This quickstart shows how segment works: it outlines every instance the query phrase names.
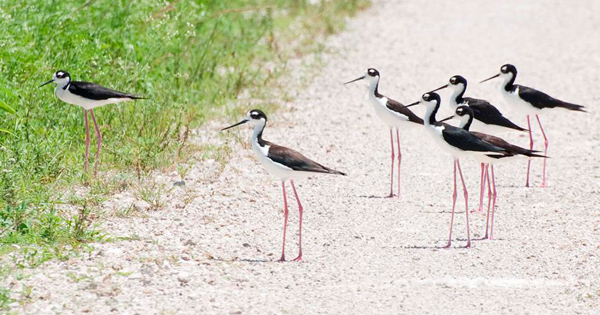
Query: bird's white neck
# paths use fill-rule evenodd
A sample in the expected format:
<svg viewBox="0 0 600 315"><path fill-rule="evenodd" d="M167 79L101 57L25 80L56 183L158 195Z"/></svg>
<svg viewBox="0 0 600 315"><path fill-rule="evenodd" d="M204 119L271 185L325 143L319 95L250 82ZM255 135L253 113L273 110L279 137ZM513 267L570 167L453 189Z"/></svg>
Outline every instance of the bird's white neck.
<svg viewBox="0 0 600 315"><path fill-rule="evenodd" d="M470 115L462 115L464 116L459 116L460 120L459 128L465 129L465 126L470 122L468 121L472 121L472 119Z"/></svg>
<svg viewBox="0 0 600 315"><path fill-rule="evenodd" d="M262 133L265 127L266 123L267 122L263 119L256 123L255 123L253 132L252 137L252 142L255 143L260 143L262 140Z"/></svg>
<svg viewBox="0 0 600 315"><path fill-rule="evenodd" d="M381 96L378 91L379 77L370 77L368 78L370 86L369 87L369 96L378 98L381 97Z"/></svg>
<svg viewBox="0 0 600 315"><path fill-rule="evenodd" d="M464 94L465 90L465 86L461 84L453 88L453 91L451 96L449 100L449 104L453 111L454 110L458 107L458 102L463 99L462 98Z"/></svg>
<svg viewBox="0 0 600 315"><path fill-rule="evenodd" d="M430 127L434 125L436 121L435 116L437 112L439 106L435 104L430 103L426 103L426 111L424 115L424 125Z"/></svg>
<svg viewBox="0 0 600 315"><path fill-rule="evenodd" d="M502 84L500 86L501 91L507 91L512 90L514 83L516 75L510 72L509 73L502 75L501 76L503 80Z"/></svg>

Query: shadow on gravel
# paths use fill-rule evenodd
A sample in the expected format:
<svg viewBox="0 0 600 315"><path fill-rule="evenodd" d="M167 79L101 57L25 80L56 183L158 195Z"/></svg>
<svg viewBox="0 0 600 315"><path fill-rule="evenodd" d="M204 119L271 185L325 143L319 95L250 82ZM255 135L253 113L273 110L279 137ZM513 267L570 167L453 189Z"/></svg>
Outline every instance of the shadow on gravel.
<svg viewBox="0 0 600 315"><path fill-rule="evenodd" d="M236 262L255 263L279 263L279 262L275 260L255 259L240 258L228 259L216 258L211 259L214 261L225 262L231 263L232 262Z"/></svg>
<svg viewBox="0 0 600 315"><path fill-rule="evenodd" d="M369 195L361 195L357 197L361 198L376 199L395 199L396 197L383 196Z"/></svg>

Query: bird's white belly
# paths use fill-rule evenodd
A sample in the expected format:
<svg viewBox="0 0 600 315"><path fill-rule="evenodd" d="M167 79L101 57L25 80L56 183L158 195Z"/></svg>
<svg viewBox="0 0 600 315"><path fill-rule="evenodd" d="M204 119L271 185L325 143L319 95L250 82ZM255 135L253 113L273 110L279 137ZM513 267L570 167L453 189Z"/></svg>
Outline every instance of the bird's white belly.
<svg viewBox="0 0 600 315"><path fill-rule="evenodd" d="M377 115L387 126L391 128L393 127L400 128L407 127L410 125L416 125L408 120L406 116L394 112L387 108L386 104L387 104L387 97L379 98L370 95L369 99L374 108Z"/></svg>
<svg viewBox="0 0 600 315"><path fill-rule="evenodd" d="M511 106L517 111L523 114L528 115L532 115L539 114L541 110L533 106L529 103L524 101L519 97L518 92L518 88L513 92L508 92L502 89L501 93L507 103Z"/></svg>
<svg viewBox="0 0 600 315"><path fill-rule="evenodd" d="M262 147L259 145L257 140L252 140L252 148L257 157L261 164L267 171L271 175L277 177L283 181L291 179L297 179L309 177L311 173L295 171L288 167L284 165L277 163L273 161L267 157L269 148L269 146Z"/></svg>
<svg viewBox="0 0 600 315"><path fill-rule="evenodd" d="M95 100L87 99L78 95L71 93L67 90L65 90L61 87L57 87L55 91L56 96L62 101L74 105L79 106L87 110L93 109L104 105L117 103L130 100L126 98L112 98L104 100Z"/></svg>

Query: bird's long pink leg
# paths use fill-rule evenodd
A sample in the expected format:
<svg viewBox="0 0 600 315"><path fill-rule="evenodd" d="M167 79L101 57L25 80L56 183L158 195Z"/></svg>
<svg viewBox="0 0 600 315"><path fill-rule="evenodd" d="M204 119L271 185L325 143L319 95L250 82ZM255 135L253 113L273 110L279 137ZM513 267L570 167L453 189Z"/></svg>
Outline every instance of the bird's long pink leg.
<svg viewBox="0 0 600 315"><path fill-rule="evenodd" d="M487 167L486 165L486 175L488 186L488 205L487 209L486 228L486 233L484 239L488 239L489 237L490 208L492 200L492 195L491 182L489 178L489 163Z"/></svg>
<svg viewBox="0 0 600 315"><path fill-rule="evenodd" d="M533 141L531 124L530 123L530 117L531 116L527 115L527 119L529 132L530 142L530 150L533 150L534 141ZM528 161L527 172L526 187L529 187L530 185L530 170L531 160Z"/></svg>
<svg viewBox="0 0 600 315"><path fill-rule="evenodd" d="M294 184L293 180L290 180L296 200L298 205L299 215L299 255L293 260L296 261L302 261L302 225L303 211L303 207L301 203Z"/></svg>
<svg viewBox="0 0 600 315"><path fill-rule="evenodd" d="M549 143L544 130L542 126L541 122L538 115L536 113L536 117L538 124L540 127L543 137L544 137L545 145L544 155L547 156L547 152L548 146ZM543 175L542 188L545 188L546 186L546 158L544 158L543 165Z"/></svg>
<svg viewBox="0 0 600 315"><path fill-rule="evenodd" d="M284 228L283 237L282 254L280 260L279 258L279 262L281 262L285 261L285 246L286 234L288 218L289 211L288 210L287 200L285 188L285 183L283 180L282 182L283 197L284 203Z"/></svg>
<svg viewBox="0 0 600 315"><path fill-rule="evenodd" d="M88 111L86 110L84 110L84 117L86 132L86 144L85 155L84 168L84 172L87 173L88 163L89 149L90 139L89 130L88 115Z"/></svg>
<svg viewBox="0 0 600 315"><path fill-rule="evenodd" d="M398 129L396 129L397 140L398 160L397 182L398 188L398 198L402 197L401 196L401 170L401 159L402 157L400 144L399 133Z"/></svg>
<svg viewBox="0 0 600 315"><path fill-rule="evenodd" d="M493 240L493 232L494 218L496 199L497 194L496 190L495 179L494 168L492 164L491 166L491 176L493 191L492 213L491 220L489 240Z"/></svg>
<svg viewBox="0 0 600 315"><path fill-rule="evenodd" d="M92 119L93 120L97 136L97 149L95 157L94 169L94 173L96 176L97 172L97 168L99 159L100 150L101 150L102 137L96 120L94 115L93 108L90 112Z"/></svg>
<svg viewBox="0 0 600 315"><path fill-rule="evenodd" d="M390 131L391 151L391 184L390 193L387 197L387 198L391 198L394 196L393 193L393 183L394 175L393 177L394 164L394 160L395 156L393 142L393 132L391 128L390 127Z"/></svg>
<svg viewBox="0 0 600 315"><path fill-rule="evenodd" d="M468 200L468 194L460 165L458 158L456 161L457 167L459 172L463 187L465 203L466 222L467 230L467 245L464 247L468 248L471 246L470 231L469 215Z"/></svg>
<svg viewBox="0 0 600 315"><path fill-rule="evenodd" d="M481 166L481 173L480 190L480 194L479 207L477 210L473 210L473 212L478 211L478 212L482 212L483 208L483 198L486 180L486 177L484 176L485 170L484 164L482 161Z"/></svg>
<svg viewBox="0 0 600 315"><path fill-rule="evenodd" d="M457 159L455 159L454 162L454 168L453 183L454 187L453 198L453 203L451 215L450 229L449 236L448 244L444 247L446 248L450 248L451 246L452 234L453 222L455 210L455 205L457 196L456 175L456 171Z"/></svg>

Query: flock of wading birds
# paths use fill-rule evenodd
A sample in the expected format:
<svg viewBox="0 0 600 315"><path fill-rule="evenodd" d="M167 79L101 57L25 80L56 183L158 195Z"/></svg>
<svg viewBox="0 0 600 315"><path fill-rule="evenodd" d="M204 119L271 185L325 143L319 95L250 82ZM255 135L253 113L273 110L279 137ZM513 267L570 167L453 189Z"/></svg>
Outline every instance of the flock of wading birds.
<svg viewBox="0 0 600 315"><path fill-rule="evenodd" d="M449 238L445 249L451 246L454 215L457 193L456 174L458 169L464 192L467 236L466 248L471 246L469 223L468 195L459 161L460 157L470 157L481 163L481 179L479 207L476 211L482 212L486 182L488 190L487 218L485 239L493 240L493 226L496 195L494 164L519 158L528 159L526 187L530 185L529 175L532 158L543 158L543 177L541 186L546 187L546 164L548 141L538 115L543 110L555 108L585 112L583 106L569 103L556 99L540 91L525 86L514 84L518 71L512 64L504 64L498 73L480 83L496 78L502 78L501 93L508 104L527 116L528 128L519 127L508 119L495 107L487 101L463 96L467 86L467 80L459 75L451 77L448 84L422 95L420 100L406 106L379 93L378 88L381 74L375 69L369 68L364 75L345 84L366 79L370 85L369 98L379 118L389 127L392 153L390 197L394 197L393 190L395 156L393 130L396 130L398 169L397 173L398 197L400 197L400 168L401 160L399 130L415 126L424 126L437 144L454 157L454 189ZM254 129L251 139L252 149L268 172L281 180L282 184L284 207L284 225L282 254L279 261L285 261L285 244L288 216L288 209L285 182L289 180L299 208L299 255L293 260L302 261L302 222L303 208L294 184L294 179L303 178L316 173L347 175L341 172L324 166L291 149L264 140L262 136L268 118L260 109L252 109L243 120L221 130L225 130L247 123L253 124ZM55 94L61 101L83 107L86 132L86 144L84 168L87 173L90 140L88 118L88 111L93 121L97 137L97 146L94 170L96 175L102 139L93 109L104 105L144 98L131 94L117 91L89 82L73 81L67 71L56 71L51 80L43 84L56 83ZM529 149L513 145L498 137L488 134L505 130L511 130L530 133ZM453 91L448 103L455 112L453 116L438 121L436 117L441 101L436 91L447 88ZM544 139L544 153L533 150L530 115L535 115ZM414 114L408 107L422 104L426 109L423 119ZM460 119L460 125L456 127L442 122L453 118ZM488 133L473 131L478 130Z"/></svg>

